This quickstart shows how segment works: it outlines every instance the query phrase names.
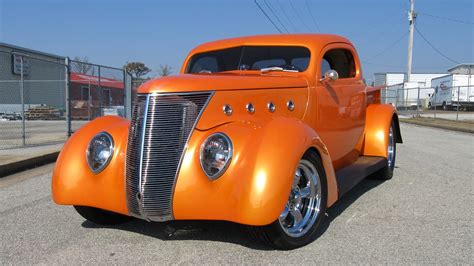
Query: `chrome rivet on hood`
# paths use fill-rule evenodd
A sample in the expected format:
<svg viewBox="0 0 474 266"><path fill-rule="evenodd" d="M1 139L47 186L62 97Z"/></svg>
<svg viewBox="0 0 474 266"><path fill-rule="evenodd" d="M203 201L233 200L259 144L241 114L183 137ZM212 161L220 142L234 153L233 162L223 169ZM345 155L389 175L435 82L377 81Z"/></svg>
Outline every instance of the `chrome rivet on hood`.
<svg viewBox="0 0 474 266"><path fill-rule="evenodd" d="M293 111L295 107L294 102L291 100L290 99L287 103L287 106L288 110Z"/></svg>
<svg viewBox="0 0 474 266"><path fill-rule="evenodd" d="M232 115L233 110L232 109L230 105L226 104L223 106L223 110L224 114L226 114L228 116Z"/></svg>
<svg viewBox="0 0 474 266"><path fill-rule="evenodd" d="M246 108L248 112L248 113L253 114L255 111L254 105L252 103L248 103L246 106Z"/></svg>
<svg viewBox="0 0 474 266"><path fill-rule="evenodd" d="M273 102L269 102L267 105L268 110L272 113L274 112L276 108Z"/></svg>

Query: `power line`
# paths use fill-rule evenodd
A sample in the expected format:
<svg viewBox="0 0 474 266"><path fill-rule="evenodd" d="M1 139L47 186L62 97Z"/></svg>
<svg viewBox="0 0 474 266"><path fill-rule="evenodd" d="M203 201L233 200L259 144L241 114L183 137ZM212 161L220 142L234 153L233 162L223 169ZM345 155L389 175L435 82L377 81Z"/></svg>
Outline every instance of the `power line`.
<svg viewBox="0 0 474 266"><path fill-rule="evenodd" d="M298 18L299 18L302 23L308 30L308 31L312 31L311 30L308 26L304 21L302 17L296 9L293 4L293 0L289 0L289 2L291 6L291 7L295 13Z"/></svg>
<svg viewBox="0 0 474 266"><path fill-rule="evenodd" d="M273 15L277 20L279 23L287 33L289 33L288 29L286 27L282 22L273 9L268 3L267 0L264 0L264 3Z"/></svg>
<svg viewBox="0 0 474 266"><path fill-rule="evenodd" d="M446 59L456 64L460 64L461 63L455 60L454 60L447 56L434 46L423 34L419 31L417 27L415 27L416 32L417 32L424 41L435 51L440 55Z"/></svg>
<svg viewBox="0 0 474 266"><path fill-rule="evenodd" d="M373 59L383 54L392 48L401 41L408 35L408 32L405 32L403 35L396 40L381 51L375 55L370 58L369 60Z"/></svg>
<svg viewBox="0 0 474 266"><path fill-rule="evenodd" d="M447 17L440 16L428 14L427 13L423 13L419 12L418 14L420 14L426 16L443 20L451 21L452 22L461 23L465 24L474 25L474 22L467 21L463 20L455 19Z"/></svg>
<svg viewBox="0 0 474 266"><path fill-rule="evenodd" d="M278 6L282 12L281 12L284 16L285 18L289 23L295 32L297 31L297 27L295 25L289 17L285 10L282 6L280 2L280 0L276 0L276 2Z"/></svg>
<svg viewBox="0 0 474 266"><path fill-rule="evenodd" d="M314 24L315 25L318 32L322 32L321 31L316 20L313 15L311 11L311 9L309 5L308 0L305 1L305 2L309 13L311 17Z"/></svg>
<svg viewBox="0 0 474 266"><path fill-rule="evenodd" d="M254 0L254 2L265 16L271 23L279 33L283 33L280 29L273 21L264 10L257 1L258 0Z"/></svg>

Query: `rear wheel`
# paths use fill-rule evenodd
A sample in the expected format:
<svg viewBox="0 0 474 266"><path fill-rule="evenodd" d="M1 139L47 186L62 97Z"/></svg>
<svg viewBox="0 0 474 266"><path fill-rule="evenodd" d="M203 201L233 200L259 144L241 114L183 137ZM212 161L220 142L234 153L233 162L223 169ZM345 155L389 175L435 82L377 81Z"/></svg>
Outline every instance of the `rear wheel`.
<svg viewBox="0 0 474 266"><path fill-rule="evenodd" d="M112 212L92 207L82 206L74 206L77 212L84 218L96 224L103 225L115 225L125 223L131 220L133 218L131 217Z"/></svg>
<svg viewBox="0 0 474 266"><path fill-rule="evenodd" d="M387 155L387 162L386 166L377 172L372 176L375 179L384 180L388 180L392 178L393 176L394 169L395 165L396 153L396 131L394 130L395 126L395 121L392 121L391 128L390 126L388 138Z"/></svg>
<svg viewBox="0 0 474 266"><path fill-rule="evenodd" d="M277 220L270 225L259 227L250 227L250 231L254 234L254 236L265 243L278 249L294 249L305 245L315 240L319 234L320 225L324 217L327 201L327 188L325 175L320 158L314 153L307 153L300 161L293 177L293 182L288 200L284 209Z"/></svg>

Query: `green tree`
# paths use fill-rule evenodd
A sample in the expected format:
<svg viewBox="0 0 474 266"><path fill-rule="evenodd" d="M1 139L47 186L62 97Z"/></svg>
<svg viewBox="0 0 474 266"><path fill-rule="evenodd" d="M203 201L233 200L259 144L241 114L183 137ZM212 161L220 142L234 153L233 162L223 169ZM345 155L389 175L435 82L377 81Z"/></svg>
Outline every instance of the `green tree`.
<svg viewBox="0 0 474 266"><path fill-rule="evenodd" d="M151 69L147 67L144 63L140 62L128 62L124 65L124 69L135 79L140 79L151 71Z"/></svg>

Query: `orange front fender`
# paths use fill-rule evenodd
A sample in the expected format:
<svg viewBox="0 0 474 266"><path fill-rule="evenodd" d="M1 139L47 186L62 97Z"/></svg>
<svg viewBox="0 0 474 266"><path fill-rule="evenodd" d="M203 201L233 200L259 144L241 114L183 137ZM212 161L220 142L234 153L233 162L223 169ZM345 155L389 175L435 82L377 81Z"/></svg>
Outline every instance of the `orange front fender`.
<svg viewBox="0 0 474 266"><path fill-rule="evenodd" d="M65 144L56 162L52 178L52 194L54 202L65 205L77 205L90 206L108 210L128 215L128 211L126 203L124 176L125 159L129 121L120 117L112 116L107 116L96 119L87 124L77 131ZM102 172L95 174L90 170L86 160L86 150L89 142L93 136L104 131L108 132L113 138L115 146L113 156L109 164Z"/></svg>
<svg viewBox="0 0 474 266"><path fill-rule="evenodd" d="M195 131L190 140L187 151L183 160L175 188L173 202L174 219L201 219L224 220L253 225L266 225L276 220L287 202L296 166L303 155L309 148L316 148L322 159L328 181L328 205L332 204L337 198L337 187L330 158L326 148L315 131L299 120L290 118L279 117L265 123L238 122L230 123L205 131ZM228 135L233 142L234 152L230 166L222 176L213 182L209 180L201 168L199 160L200 146L207 136L216 132L222 132Z"/></svg>
<svg viewBox="0 0 474 266"><path fill-rule="evenodd" d="M387 158L387 153L389 129L391 125L393 118L397 124L397 128L395 130L399 131L397 115L395 108L389 104L370 104L367 108L366 114L365 137L364 147L363 151L363 155L368 156L378 156ZM397 142L401 142L401 137L400 132L397 132Z"/></svg>

